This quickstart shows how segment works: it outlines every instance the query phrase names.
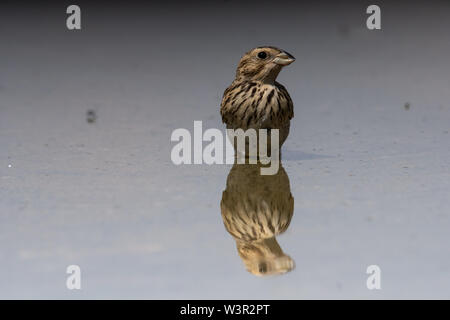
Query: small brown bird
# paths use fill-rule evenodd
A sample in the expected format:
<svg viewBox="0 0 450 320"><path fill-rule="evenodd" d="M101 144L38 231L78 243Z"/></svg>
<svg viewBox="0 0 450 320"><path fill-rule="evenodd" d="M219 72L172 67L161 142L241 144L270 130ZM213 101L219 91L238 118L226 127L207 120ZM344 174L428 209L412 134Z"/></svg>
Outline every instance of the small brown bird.
<svg viewBox="0 0 450 320"><path fill-rule="evenodd" d="M257 129L279 129L279 147L283 144L289 134L290 122L294 115L293 108L293 103L285 87L276 81L277 76L283 67L288 65L295 61L295 58L290 54L275 47L266 46L268 47L258 47L251 50L242 57L237 68L235 81L225 90L222 101L220 111L222 118L228 129L241 129L246 130L250 128Z"/></svg>

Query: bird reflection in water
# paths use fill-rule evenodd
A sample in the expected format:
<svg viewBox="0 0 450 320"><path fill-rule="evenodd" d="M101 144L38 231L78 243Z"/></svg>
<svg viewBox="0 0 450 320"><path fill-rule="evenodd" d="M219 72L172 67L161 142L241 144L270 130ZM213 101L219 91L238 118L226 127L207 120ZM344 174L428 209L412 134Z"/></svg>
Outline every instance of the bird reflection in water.
<svg viewBox="0 0 450 320"><path fill-rule="evenodd" d="M276 236L286 231L293 215L294 199L291 194L288 176L281 164L278 171L275 175L260 175L261 164L234 164L228 175L226 188L223 192L221 203L221 213L226 230L232 235L236 242L238 252L247 270L253 274L259 276L281 274L291 271L295 265L293 260L289 255L285 254L276 240Z"/></svg>

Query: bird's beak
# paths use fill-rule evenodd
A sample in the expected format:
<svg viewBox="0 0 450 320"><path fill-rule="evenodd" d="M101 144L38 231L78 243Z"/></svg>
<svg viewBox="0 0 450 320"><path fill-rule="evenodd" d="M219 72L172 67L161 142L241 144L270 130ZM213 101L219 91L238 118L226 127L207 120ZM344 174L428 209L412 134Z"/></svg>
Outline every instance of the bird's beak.
<svg viewBox="0 0 450 320"><path fill-rule="evenodd" d="M284 51L280 53L274 58L273 62L279 65L284 66L288 65L295 61L295 59L292 55Z"/></svg>

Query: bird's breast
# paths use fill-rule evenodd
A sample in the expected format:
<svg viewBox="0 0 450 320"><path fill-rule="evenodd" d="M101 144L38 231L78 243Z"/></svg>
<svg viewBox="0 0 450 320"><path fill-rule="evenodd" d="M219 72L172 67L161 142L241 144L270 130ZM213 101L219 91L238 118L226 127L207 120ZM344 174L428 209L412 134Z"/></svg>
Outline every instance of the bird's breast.
<svg viewBox="0 0 450 320"><path fill-rule="evenodd" d="M241 83L233 83L225 92L222 100L221 109L222 118L228 127L245 129L252 128L280 128L286 126L293 115L293 110L292 101L284 87L278 84L264 84L253 82L245 82Z"/></svg>

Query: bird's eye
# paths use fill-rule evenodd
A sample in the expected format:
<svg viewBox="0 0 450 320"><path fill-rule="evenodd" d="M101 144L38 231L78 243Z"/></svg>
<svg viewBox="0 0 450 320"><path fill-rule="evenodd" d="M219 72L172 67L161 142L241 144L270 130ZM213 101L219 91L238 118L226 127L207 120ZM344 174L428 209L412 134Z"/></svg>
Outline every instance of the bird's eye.
<svg viewBox="0 0 450 320"><path fill-rule="evenodd" d="M264 51L262 51L257 54L258 58L263 59L267 58L267 53Z"/></svg>

